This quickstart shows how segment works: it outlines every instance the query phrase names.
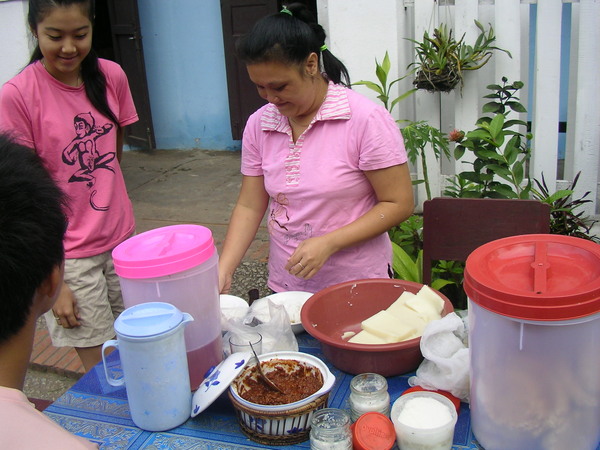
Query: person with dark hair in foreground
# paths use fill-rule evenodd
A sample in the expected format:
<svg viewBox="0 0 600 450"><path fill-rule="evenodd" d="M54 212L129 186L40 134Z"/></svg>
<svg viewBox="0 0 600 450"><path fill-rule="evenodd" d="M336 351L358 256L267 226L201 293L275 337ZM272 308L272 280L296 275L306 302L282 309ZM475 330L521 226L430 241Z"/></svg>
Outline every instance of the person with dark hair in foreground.
<svg viewBox="0 0 600 450"><path fill-rule="evenodd" d="M22 391L31 353L38 318L51 309L62 287L64 254L63 239L67 224L64 212L65 205L63 193L55 184L34 151L15 143L5 135L0 134L0 314L1 320L0 331L0 449L75 449L98 448L94 444L71 434L35 408Z"/></svg>

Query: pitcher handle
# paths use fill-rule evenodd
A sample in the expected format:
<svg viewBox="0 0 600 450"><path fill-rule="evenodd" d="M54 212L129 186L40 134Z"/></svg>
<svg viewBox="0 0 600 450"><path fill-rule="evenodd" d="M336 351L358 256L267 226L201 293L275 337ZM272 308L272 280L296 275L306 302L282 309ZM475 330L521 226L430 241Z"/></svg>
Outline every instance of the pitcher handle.
<svg viewBox="0 0 600 450"><path fill-rule="evenodd" d="M122 386L125 382L124 377L119 379L114 378L110 376L107 366L106 359L105 350L111 347L118 349L118 340L108 340L103 344L102 349L102 358L105 375L108 383L112 386Z"/></svg>

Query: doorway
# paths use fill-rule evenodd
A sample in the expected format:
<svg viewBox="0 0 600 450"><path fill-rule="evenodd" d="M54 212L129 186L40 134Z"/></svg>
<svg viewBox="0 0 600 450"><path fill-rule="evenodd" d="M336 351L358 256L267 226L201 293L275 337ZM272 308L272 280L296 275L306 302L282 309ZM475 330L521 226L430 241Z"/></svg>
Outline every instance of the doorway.
<svg viewBox="0 0 600 450"><path fill-rule="evenodd" d="M125 142L133 147L147 149L155 149L155 142L146 76L143 54L142 38L137 7L137 0L96 0L96 14L92 45L99 57L117 62L122 67L128 78L131 92L140 121L128 126L125 131Z"/></svg>
<svg viewBox="0 0 600 450"><path fill-rule="evenodd" d="M251 2L244 0L221 0L221 6L223 33L229 102L232 139L241 140L244 127L249 116L266 102L258 94L256 88L249 79L245 66L239 62L235 56L235 41L242 35L249 32L255 22L264 16L275 13L281 10L282 4L289 3L283 0L258 0ZM302 2L312 11L318 22L316 0L306 0Z"/></svg>

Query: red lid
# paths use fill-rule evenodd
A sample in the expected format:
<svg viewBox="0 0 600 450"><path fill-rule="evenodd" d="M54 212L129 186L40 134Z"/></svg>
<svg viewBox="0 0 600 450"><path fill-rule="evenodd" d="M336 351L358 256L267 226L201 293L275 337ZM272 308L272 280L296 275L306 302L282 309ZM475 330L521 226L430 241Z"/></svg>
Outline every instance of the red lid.
<svg viewBox="0 0 600 450"><path fill-rule="evenodd" d="M481 246L472 252L467 259L464 274L464 288L470 300L483 307L498 314L519 319L537 321L554 321L576 319L600 312L600 245L584 239L560 235L544 234L533 234L516 236L496 240Z"/></svg>
<svg viewBox="0 0 600 450"><path fill-rule="evenodd" d="M378 412L367 412L359 417L358 419L351 427L353 435L353 450L390 450L394 446L396 439L395 429L390 419L384 415Z"/></svg>
<svg viewBox="0 0 600 450"><path fill-rule="evenodd" d="M449 399L454 405L457 412L459 414L460 407L460 403L461 403L460 399L453 395L449 392L442 390L429 390L424 388L420 386L414 386L404 391L401 395L403 395L412 392L425 391L434 392L442 395Z"/></svg>

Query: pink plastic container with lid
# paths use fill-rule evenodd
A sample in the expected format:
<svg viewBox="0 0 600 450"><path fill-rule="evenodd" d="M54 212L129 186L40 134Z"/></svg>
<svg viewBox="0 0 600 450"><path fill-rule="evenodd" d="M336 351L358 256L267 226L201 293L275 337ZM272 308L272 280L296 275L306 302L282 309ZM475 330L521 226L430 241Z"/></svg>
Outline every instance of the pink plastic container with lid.
<svg viewBox="0 0 600 450"><path fill-rule="evenodd" d="M515 236L494 241L477 248L467 259L464 275L464 288L469 298L470 400L472 429L480 444L488 450L512 448L563 448L596 449L600 439L600 245L583 239L565 236L545 234Z"/></svg>
<svg viewBox="0 0 600 450"><path fill-rule="evenodd" d="M153 302L166 302L174 305L182 311L190 314L195 319L185 328L185 339L192 390L197 389L208 369L222 361L222 352L218 282L218 257L211 231L205 227L197 225L175 225L151 230L134 236L117 246L112 253L116 273L119 277L126 309L139 303Z"/></svg>

